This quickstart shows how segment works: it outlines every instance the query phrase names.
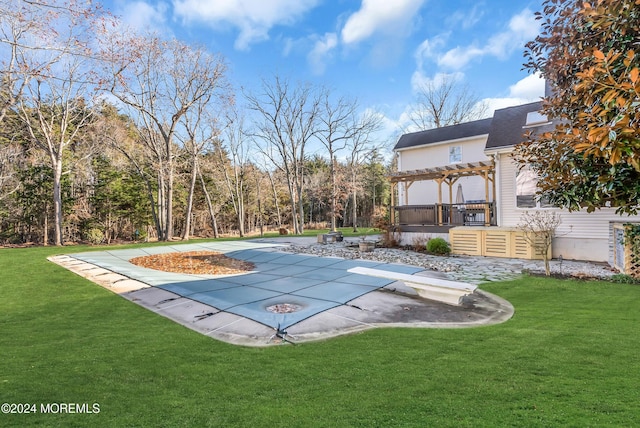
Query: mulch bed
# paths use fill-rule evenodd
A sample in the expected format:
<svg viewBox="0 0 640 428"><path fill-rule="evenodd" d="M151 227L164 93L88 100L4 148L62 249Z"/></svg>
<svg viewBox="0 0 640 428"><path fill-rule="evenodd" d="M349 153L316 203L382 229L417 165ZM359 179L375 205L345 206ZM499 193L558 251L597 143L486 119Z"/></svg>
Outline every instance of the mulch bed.
<svg viewBox="0 0 640 428"><path fill-rule="evenodd" d="M179 252L137 257L130 260L131 263L138 266L167 272L190 274L199 274L222 275L245 273L251 271L255 268L254 264L249 262L230 258L219 252L207 251L193 251L189 252Z"/></svg>

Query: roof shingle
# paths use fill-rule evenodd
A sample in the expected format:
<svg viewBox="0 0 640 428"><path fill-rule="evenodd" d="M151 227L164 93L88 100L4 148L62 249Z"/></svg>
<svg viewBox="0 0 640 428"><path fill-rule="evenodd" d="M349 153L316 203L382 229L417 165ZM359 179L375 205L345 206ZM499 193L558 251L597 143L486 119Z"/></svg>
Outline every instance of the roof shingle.
<svg viewBox="0 0 640 428"><path fill-rule="evenodd" d="M473 137L488 134L492 122L492 118L489 118L480 120L469 122L412 133L402 135L393 149L395 150L431 144L440 142Z"/></svg>
<svg viewBox="0 0 640 428"><path fill-rule="evenodd" d="M536 133L545 132L552 129L556 126L550 122L528 128L525 128L527 121L527 117L529 113L540 111L543 102L535 102L527 104L515 106L497 110L494 112L493 121L491 125L488 138L485 149L489 149L514 146L524 141L524 135L530 131Z"/></svg>

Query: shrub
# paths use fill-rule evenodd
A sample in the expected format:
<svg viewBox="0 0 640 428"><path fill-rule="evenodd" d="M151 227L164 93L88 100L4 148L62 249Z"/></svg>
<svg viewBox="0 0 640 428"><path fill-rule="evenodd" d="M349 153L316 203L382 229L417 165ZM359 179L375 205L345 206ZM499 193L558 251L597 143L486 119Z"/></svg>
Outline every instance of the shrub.
<svg viewBox="0 0 640 428"><path fill-rule="evenodd" d="M629 284L640 285L640 279L635 278L630 275L624 274L616 274L611 277L611 281L615 283Z"/></svg>
<svg viewBox="0 0 640 428"><path fill-rule="evenodd" d="M104 235L103 231L97 228L91 228L86 234L86 238L91 244L96 245L100 244L102 243L104 239Z"/></svg>
<svg viewBox="0 0 640 428"><path fill-rule="evenodd" d="M427 236L417 236L412 239L412 241L411 246L414 251L421 251L427 248L427 244L431 238Z"/></svg>
<svg viewBox="0 0 640 428"><path fill-rule="evenodd" d="M449 243L445 239L441 238L433 238L428 241L426 246L427 252L438 255L449 255L451 251Z"/></svg>

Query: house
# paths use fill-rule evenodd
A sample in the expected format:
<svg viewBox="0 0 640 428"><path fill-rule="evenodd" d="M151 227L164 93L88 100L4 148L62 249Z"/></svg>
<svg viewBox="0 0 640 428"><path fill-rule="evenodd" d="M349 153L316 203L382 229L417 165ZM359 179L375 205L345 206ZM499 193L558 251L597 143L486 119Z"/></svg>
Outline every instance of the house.
<svg viewBox="0 0 640 428"><path fill-rule="evenodd" d="M444 233L450 236L450 229L474 231L481 237L480 230L493 231L517 227L524 212L535 210L546 210L559 213L562 221L553 244L552 254L567 259L598 261L611 261L614 242L612 225L616 222L640 222L640 216L619 216L613 208L603 208L591 213L585 211L571 212L557 208L535 199L536 175L525 168L519 171L511 155L515 145L523 141L524 134L530 131L536 133L553 129L553 123L540 113L541 101L497 110L492 118L402 135L394 148L399 170L389 178L398 201L392 198L392 222L402 233L403 242L410 243L419 234L431 236Z"/></svg>

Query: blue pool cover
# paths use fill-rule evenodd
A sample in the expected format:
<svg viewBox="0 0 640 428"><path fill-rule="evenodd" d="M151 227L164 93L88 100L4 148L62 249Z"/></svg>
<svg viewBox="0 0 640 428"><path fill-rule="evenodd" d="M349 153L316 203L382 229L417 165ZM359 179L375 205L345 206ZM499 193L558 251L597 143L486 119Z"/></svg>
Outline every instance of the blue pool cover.
<svg viewBox="0 0 640 428"><path fill-rule="evenodd" d="M286 253L278 250L279 245L242 241L233 241L151 247L143 248L70 254L75 258L105 268L146 284L166 290L183 297L209 305L220 311L224 311L248 318L275 329L284 329L317 314L337 306L343 305L358 297L390 284L393 280L349 273L348 269L358 266L411 274L424 270L419 267L378 262ZM251 262L256 266L253 271L245 274L229 276L193 275L163 272L134 265L129 262L131 258L158 254L190 251L216 251L232 258ZM288 313L278 313L266 309L283 305L296 310Z"/></svg>

